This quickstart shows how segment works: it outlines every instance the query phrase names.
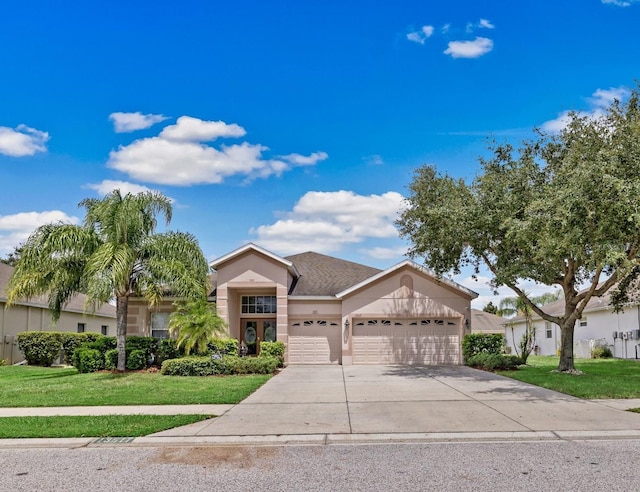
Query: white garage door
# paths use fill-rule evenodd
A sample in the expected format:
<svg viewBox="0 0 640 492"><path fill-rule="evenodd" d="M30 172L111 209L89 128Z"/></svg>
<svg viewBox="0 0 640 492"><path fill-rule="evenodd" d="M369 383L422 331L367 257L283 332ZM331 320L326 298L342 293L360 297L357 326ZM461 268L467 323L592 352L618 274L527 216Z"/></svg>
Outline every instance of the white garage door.
<svg viewBox="0 0 640 492"><path fill-rule="evenodd" d="M434 319L404 320L372 319L355 321L353 328L353 364L406 364L429 365L460 364L460 342L457 323L453 320Z"/></svg>
<svg viewBox="0 0 640 492"><path fill-rule="evenodd" d="M341 357L341 336L339 320L302 320L293 323L289 328L288 347L289 363L294 364L319 364L340 363Z"/></svg>

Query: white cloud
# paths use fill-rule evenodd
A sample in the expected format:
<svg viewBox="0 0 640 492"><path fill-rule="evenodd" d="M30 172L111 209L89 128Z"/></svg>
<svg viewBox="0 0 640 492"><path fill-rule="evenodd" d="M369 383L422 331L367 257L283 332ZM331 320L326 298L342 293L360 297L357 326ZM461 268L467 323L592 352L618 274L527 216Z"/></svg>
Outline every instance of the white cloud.
<svg viewBox="0 0 640 492"><path fill-rule="evenodd" d="M122 194L130 193L135 194L145 192L153 191L148 187L124 181L114 180L103 180L103 182L85 185L87 188L95 190L99 195L103 196L118 188Z"/></svg>
<svg viewBox="0 0 640 492"><path fill-rule="evenodd" d="M574 111L580 116L595 119L602 117L605 113L606 108L615 100L623 100L629 93L628 89L623 87L613 88L606 89L598 89L587 100L591 108L585 111ZM561 131L566 127L570 120L570 115L571 111L562 111L555 119L547 121L541 125L542 130L553 133L557 133Z"/></svg>
<svg viewBox="0 0 640 492"><path fill-rule="evenodd" d="M382 156L378 154L372 154L372 155L364 157L363 156L363 160L369 165L373 165L376 166L384 164L384 160Z"/></svg>
<svg viewBox="0 0 640 492"><path fill-rule="evenodd" d="M434 32L434 27L430 25L425 25L418 31L412 32L407 34L406 36L408 40L421 44L424 44L426 40L432 36Z"/></svg>
<svg viewBox="0 0 640 492"><path fill-rule="evenodd" d="M7 127L0 126L0 154L2 154L14 157L31 156L38 152L46 152L46 143L50 138L49 134L21 124L14 129Z"/></svg>
<svg viewBox="0 0 640 492"><path fill-rule="evenodd" d="M346 244L360 243L370 238L398 238L398 233L393 223L404 206L404 197L396 192L389 192L379 195L359 195L351 191L342 190L335 192L309 192L302 196L292 210L274 224L260 226L250 230L250 234L257 236L257 242L267 248L285 254L311 250L321 252L329 252L338 250Z"/></svg>
<svg viewBox="0 0 640 492"><path fill-rule="evenodd" d="M113 121L114 125L114 129L116 133L125 133L148 128L169 118L165 116L153 114L143 114L140 112L129 113L119 112L114 112L109 115L109 119Z"/></svg>
<svg viewBox="0 0 640 492"><path fill-rule="evenodd" d="M480 19L478 26L479 27L481 28L494 29L495 27L489 20L485 19Z"/></svg>
<svg viewBox="0 0 640 492"><path fill-rule="evenodd" d="M621 7L628 7L637 2L639 0L602 0L603 5L604 4L609 4Z"/></svg>
<svg viewBox="0 0 640 492"><path fill-rule="evenodd" d="M24 242L35 229L40 226L45 224L61 222L78 224L80 220L76 217L70 216L63 212L58 210L40 212L23 212L11 215L0 216L0 254L11 252L15 247Z"/></svg>
<svg viewBox="0 0 640 492"><path fill-rule="evenodd" d="M316 152L307 156L296 153L273 159L265 158L262 153L270 149L262 145L245 142L231 145L221 145L217 148L203 143L222 137L236 137L245 135L245 129L235 124L229 124L219 121L205 121L190 117L184 116L179 118L176 125L167 126L157 137L144 138L110 152L108 166L123 172L140 181L160 184L175 185L209 184L220 183L229 176L240 175L252 179L259 177L278 176L294 167L314 165L329 156L324 152Z"/></svg>
<svg viewBox="0 0 640 492"><path fill-rule="evenodd" d="M365 254L373 258L380 259L397 259L403 257L407 254L407 247L402 246L400 247L389 248L387 247L376 247L368 249L362 249L358 251Z"/></svg>
<svg viewBox="0 0 640 492"><path fill-rule="evenodd" d="M176 124L165 127L162 131L159 136L167 140L185 141L194 142L203 142L212 141L218 138L225 137L243 137L246 133L245 129L236 124L228 124L222 121L204 121L197 118L186 116L182 116L177 119Z"/></svg>
<svg viewBox="0 0 640 492"><path fill-rule="evenodd" d="M493 41L490 39L482 37L477 37L472 41L452 41L448 43L448 48L443 52L455 58L477 58L489 52L493 49Z"/></svg>

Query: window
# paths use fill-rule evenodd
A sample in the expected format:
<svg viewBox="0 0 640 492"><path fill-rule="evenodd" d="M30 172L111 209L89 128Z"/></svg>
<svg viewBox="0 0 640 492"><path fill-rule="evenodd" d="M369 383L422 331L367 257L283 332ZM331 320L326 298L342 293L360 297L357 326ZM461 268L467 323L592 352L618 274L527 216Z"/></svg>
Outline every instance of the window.
<svg viewBox="0 0 640 492"><path fill-rule="evenodd" d="M169 320L170 313L166 312L152 312L151 315L151 336L160 339L169 338L168 324Z"/></svg>
<svg viewBox="0 0 640 492"><path fill-rule="evenodd" d="M545 322L545 330L546 338L549 339L553 338L553 332L552 325L549 321Z"/></svg>
<svg viewBox="0 0 640 492"><path fill-rule="evenodd" d="M585 317L579 320L579 326L581 327L583 327L587 326L587 318Z"/></svg>
<svg viewBox="0 0 640 492"><path fill-rule="evenodd" d="M108 325L102 325L101 328L101 334L105 336L109 335L108 334Z"/></svg>
<svg viewBox="0 0 640 492"><path fill-rule="evenodd" d="M86 324L84 323L78 323L77 326L77 333L83 333L85 332Z"/></svg>
<svg viewBox="0 0 640 492"><path fill-rule="evenodd" d="M277 305L276 296L241 296L241 312L244 314L275 314L277 310Z"/></svg>

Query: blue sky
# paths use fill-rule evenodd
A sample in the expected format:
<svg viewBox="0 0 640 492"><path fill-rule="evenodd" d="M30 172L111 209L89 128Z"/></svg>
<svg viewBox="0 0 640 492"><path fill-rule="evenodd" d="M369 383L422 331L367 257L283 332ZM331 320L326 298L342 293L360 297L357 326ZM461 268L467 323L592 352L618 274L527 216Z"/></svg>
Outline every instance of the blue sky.
<svg viewBox="0 0 640 492"><path fill-rule="evenodd" d="M532 127L561 128L563 112L572 109L594 114L640 79L640 3L635 0L582 0L522 2L432 1L358 2L332 1L122 1L98 2L26 0L5 5L0 20L0 173L0 256L8 253L40 224L58 220L81 222L83 214L76 204L85 197L98 197L117 186L125 192L157 188L176 203L171 228L195 233L207 258L216 258L249 241L283 255L312 250L384 269L402 260L405 245L392 226L415 168L426 162L459 177L473 178L488 137L516 143L530 136ZM455 279L482 295L473 305L481 308L492 295L482 279L475 283L465 274Z"/></svg>

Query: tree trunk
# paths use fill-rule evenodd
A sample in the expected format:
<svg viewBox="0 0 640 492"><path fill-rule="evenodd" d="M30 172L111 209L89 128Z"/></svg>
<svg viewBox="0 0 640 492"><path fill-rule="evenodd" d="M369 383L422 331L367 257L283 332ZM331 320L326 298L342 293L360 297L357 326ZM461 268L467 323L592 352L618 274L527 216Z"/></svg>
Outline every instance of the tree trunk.
<svg viewBox="0 0 640 492"><path fill-rule="evenodd" d="M571 319L566 321L560 326L561 332L561 336L560 357L558 370L563 372L575 370L574 361L574 349L573 345L574 339L574 334L575 320Z"/></svg>
<svg viewBox="0 0 640 492"><path fill-rule="evenodd" d="M128 297L126 296L118 296L116 300L117 326L117 330L116 334L117 338L117 346L118 354L117 371L124 372L126 368L126 351L125 351L127 327Z"/></svg>

